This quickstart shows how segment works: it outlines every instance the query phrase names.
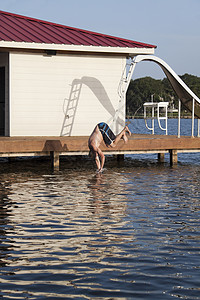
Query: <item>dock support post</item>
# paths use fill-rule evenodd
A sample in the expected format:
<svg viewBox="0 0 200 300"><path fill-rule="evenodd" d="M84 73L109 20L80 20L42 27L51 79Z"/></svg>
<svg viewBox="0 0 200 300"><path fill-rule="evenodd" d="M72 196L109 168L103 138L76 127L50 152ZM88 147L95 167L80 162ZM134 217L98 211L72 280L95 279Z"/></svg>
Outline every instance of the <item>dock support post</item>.
<svg viewBox="0 0 200 300"><path fill-rule="evenodd" d="M117 161L123 161L124 159L124 154L117 154Z"/></svg>
<svg viewBox="0 0 200 300"><path fill-rule="evenodd" d="M170 156L170 165L172 166L177 164L178 163L178 159L177 150L171 150L173 149L169 150Z"/></svg>
<svg viewBox="0 0 200 300"><path fill-rule="evenodd" d="M51 160L51 165L54 171L55 170L59 170L59 152L53 151L50 152Z"/></svg>
<svg viewBox="0 0 200 300"><path fill-rule="evenodd" d="M158 153L158 162L163 163L165 159L165 153Z"/></svg>

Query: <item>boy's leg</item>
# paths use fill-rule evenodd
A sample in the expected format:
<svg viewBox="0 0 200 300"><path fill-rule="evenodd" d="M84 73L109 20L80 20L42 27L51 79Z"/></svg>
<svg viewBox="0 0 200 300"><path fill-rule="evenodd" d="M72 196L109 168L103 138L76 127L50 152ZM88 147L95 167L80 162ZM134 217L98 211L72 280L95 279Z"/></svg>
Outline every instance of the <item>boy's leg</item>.
<svg viewBox="0 0 200 300"><path fill-rule="evenodd" d="M114 147L117 145L121 138L126 142L128 141L128 138L126 136L126 132L130 133L128 134L131 135L131 133L127 126L116 136L116 137L112 144L109 146Z"/></svg>

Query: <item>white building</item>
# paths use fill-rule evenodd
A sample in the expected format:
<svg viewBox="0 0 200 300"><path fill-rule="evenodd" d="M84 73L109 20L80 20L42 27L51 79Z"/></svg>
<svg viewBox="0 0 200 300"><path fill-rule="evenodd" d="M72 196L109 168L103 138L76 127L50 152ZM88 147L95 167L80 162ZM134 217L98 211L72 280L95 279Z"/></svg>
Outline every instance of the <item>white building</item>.
<svg viewBox="0 0 200 300"><path fill-rule="evenodd" d="M0 134L4 136L78 136L89 135L96 124L103 121L108 123L116 133L125 125L125 97L121 99L118 92L119 85L126 65L127 58L140 54L154 54L155 46L74 28L0 11Z"/></svg>

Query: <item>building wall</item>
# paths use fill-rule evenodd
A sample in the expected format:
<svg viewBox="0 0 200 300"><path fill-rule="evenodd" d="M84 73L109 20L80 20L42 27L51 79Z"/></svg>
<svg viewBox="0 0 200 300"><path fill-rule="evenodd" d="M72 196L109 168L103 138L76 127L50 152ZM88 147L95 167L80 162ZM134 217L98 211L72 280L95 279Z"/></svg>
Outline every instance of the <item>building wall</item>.
<svg viewBox="0 0 200 300"><path fill-rule="evenodd" d="M10 83L11 87L10 102L10 136L54 136L67 135L78 136L89 135L97 123L103 121L108 122L116 134L124 126L125 120L125 106L121 108L120 120L113 123L113 119L118 108L119 102L118 87L126 61L126 57L87 55L70 55L58 54L55 56L49 56L41 54L10 52Z"/></svg>
<svg viewBox="0 0 200 300"><path fill-rule="evenodd" d="M9 134L9 53L0 53L0 67L5 67L5 113L5 135L8 136Z"/></svg>

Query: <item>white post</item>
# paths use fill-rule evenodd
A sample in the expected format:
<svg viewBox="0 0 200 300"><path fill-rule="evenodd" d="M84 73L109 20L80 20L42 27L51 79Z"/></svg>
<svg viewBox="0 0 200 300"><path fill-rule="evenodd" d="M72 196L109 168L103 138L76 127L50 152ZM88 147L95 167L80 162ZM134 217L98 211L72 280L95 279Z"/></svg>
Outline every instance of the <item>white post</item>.
<svg viewBox="0 0 200 300"><path fill-rule="evenodd" d="M165 117L166 131L166 135L168 135L168 122L167 117L168 119L167 109L167 105L165 108Z"/></svg>
<svg viewBox="0 0 200 300"><path fill-rule="evenodd" d="M152 106L152 134L154 134L154 106ZM153 104L154 95L153 93L151 96L151 101Z"/></svg>
<svg viewBox="0 0 200 300"><path fill-rule="evenodd" d="M195 101L193 97L192 106L192 129L191 136L194 137L194 107Z"/></svg>
<svg viewBox="0 0 200 300"><path fill-rule="evenodd" d="M180 138L180 129L181 115L181 102L179 98L178 114L178 138Z"/></svg>
<svg viewBox="0 0 200 300"><path fill-rule="evenodd" d="M152 134L154 134L154 107L152 105Z"/></svg>

